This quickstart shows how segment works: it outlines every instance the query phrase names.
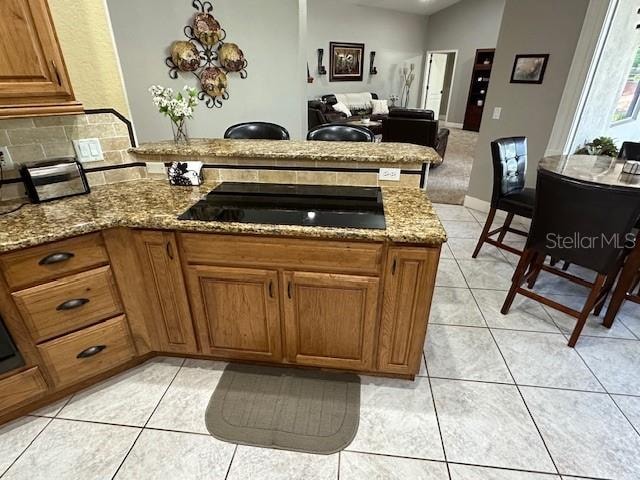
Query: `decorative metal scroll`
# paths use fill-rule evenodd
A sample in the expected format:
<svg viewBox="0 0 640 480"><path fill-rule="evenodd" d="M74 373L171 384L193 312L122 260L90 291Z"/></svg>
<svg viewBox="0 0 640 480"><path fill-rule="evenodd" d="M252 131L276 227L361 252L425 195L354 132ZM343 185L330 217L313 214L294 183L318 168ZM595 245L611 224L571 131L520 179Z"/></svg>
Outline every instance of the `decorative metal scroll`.
<svg viewBox="0 0 640 480"><path fill-rule="evenodd" d="M228 86L228 74L237 72L242 79L247 78L247 68L248 63L242 51L235 43L225 43L227 34L212 14L213 6L210 1L192 0L192 6L196 11L191 25L185 26L183 30L187 40L175 41L171 47L171 55L165 59L165 63L169 68L169 77L177 80L179 72L190 73L198 78L200 86L198 98L205 103L208 108L220 108L229 97Z"/></svg>

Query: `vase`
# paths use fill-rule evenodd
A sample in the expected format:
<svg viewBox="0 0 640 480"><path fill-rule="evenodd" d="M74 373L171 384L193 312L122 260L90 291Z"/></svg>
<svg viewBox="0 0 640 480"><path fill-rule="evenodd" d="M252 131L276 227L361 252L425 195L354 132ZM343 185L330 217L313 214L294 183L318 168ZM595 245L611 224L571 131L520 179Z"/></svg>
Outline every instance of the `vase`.
<svg viewBox="0 0 640 480"><path fill-rule="evenodd" d="M177 144L185 144L189 143L189 139L188 135L186 118L184 117L176 120L172 120L172 127L174 143Z"/></svg>

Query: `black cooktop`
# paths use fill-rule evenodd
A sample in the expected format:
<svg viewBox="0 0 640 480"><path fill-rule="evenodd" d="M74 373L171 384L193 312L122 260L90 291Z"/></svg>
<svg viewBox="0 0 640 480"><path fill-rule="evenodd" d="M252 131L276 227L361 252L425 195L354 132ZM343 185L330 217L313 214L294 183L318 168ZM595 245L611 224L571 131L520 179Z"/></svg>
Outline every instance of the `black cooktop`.
<svg viewBox="0 0 640 480"><path fill-rule="evenodd" d="M213 190L209 194L177 218L181 220L211 221L291 225L301 225L331 227L381 229L386 229L381 190L376 187L271 184L224 182Z"/></svg>

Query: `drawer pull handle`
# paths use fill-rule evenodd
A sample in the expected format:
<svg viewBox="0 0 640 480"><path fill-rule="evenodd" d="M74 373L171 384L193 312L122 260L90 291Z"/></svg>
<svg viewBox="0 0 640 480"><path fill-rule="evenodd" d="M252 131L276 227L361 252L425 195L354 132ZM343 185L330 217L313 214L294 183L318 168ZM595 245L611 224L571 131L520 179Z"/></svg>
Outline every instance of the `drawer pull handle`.
<svg viewBox="0 0 640 480"><path fill-rule="evenodd" d="M59 263L64 262L69 260L75 256L73 253L63 252L58 252L47 256L40 260L39 265L43 266L44 265L50 265Z"/></svg>
<svg viewBox="0 0 640 480"><path fill-rule="evenodd" d="M62 86L62 81L60 75L56 66L55 61L52 60L51 62L54 72L57 82L59 86Z"/></svg>
<svg viewBox="0 0 640 480"><path fill-rule="evenodd" d="M173 249L171 242L167 242L166 247L167 254L170 260L174 260L174 256Z"/></svg>
<svg viewBox="0 0 640 480"><path fill-rule="evenodd" d="M287 290L289 300L290 299L292 299L292 282L290 281L289 280Z"/></svg>
<svg viewBox="0 0 640 480"><path fill-rule="evenodd" d="M90 300L85 298L75 299L69 300L59 305L56 310L60 311L64 311L71 310L78 308L90 302Z"/></svg>
<svg viewBox="0 0 640 480"><path fill-rule="evenodd" d="M89 358L98 354L107 348L107 346L105 345L96 345L98 346L94 346L90 347L83 351L78 354L76 358L81 359L85 358Z"/></svg>
<svg viewBox="0 0 640 480"><path fill-rule="evenodd" d="M398 259L394 258L392 266L392 275L395 275L397 266L397 260Z"/></svg>
<svg viewBox="0 0 640 480"><path fill-rule="evenodd" d="M273 281L271 280L268 287L269 295L270 298L274 298L273 293Z"/></svg>

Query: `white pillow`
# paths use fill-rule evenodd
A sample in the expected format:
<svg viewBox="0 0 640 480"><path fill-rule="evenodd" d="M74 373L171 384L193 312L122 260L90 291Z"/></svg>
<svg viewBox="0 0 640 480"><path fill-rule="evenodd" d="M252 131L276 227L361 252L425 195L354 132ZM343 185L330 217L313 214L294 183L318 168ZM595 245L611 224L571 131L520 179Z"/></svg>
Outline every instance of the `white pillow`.
<svg viewBox="0 0 640 480"><path fill-rule="evenodd" d="M338 112L343 113L347 116L347 118L352 116L352 114L348 107L343 103L339 102L333 105L333 109Z"/></svg>
<svg viewBox="0 0 640 480"><path fill-rule="evenodd" d="M382 115L389 114L389 109L387 100L377 100L373 99L372 101L371 99L372 109L372 114L375 115Z"/></svg>

